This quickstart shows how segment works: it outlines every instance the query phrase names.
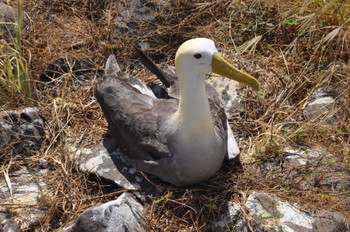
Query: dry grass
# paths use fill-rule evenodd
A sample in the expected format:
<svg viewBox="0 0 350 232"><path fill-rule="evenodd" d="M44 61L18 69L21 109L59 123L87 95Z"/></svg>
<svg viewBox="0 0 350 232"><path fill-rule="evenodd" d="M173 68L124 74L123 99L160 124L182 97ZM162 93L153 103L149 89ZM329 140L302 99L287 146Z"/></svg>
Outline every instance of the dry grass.
<svg viewBox="0 0 350 232"><path fill-rule="evenodd" d="M207 231L211 229L209 222L218 219L226 201L242 203L251 191L263 191L277 194L285 199L307 206L338 210L350 217L348 192L326 192L320 189L300 190L297 185L286 185L283 179L278 180L258 175L253 162L275 159L283 147L318 146L335 155L350 167L350 101L349 31L350 27L349 4L345 1L327 1L309 0L293 2L293 7L286 2L280 3L264 0L235 2L221 0L206 3L201 1L169 1L163 7L151 2L147 7L156 14L156 23L137 22L137 28L117 37L112 21L121 11L115 4L126 4L109 1L25 1L25 10L32 19L32 30L22 45L32 55L30 72L36 95L35 104L40 106L46 123L43 151L27 155L25 159L20 155L4 162L4 167L11 163L10 171L29 163L35 167L41 157L49 162L50 174L43 180L48 184L50 193L42 198L42 205L48 208L46 216L39 225L34 225L29 229L35 231L46 231L59 230L68 225L86 208L116 198L123 190L78 171L72 158L73 154L68 145L74 143L81 147L88 146L101 139L106 130L106 124L93 95L94 74L99 74L108 55L113 52L126 69L141 69L132 49L132 45L141 41L150 43L148 54L159 63L172 64L176 48L186 39L199 36L213 38L228 58L260 80L263 89L257 95L246 89L242 89L244 112L233 116L232 126L241 138L242 168L225 166L214 179L187 189L166 187L163 195L150 198L147 206L148 226L149 231ZM306 103L317 88L332 86L337 95L338 123L331 126L314 121L305 121L303 111ZM74 61L67 70L58 71L57 78L50 83L41 83L40 77L50 63L60 57L68 60L72 57L91 60L90 68L92 72L82 75L74 71Z"/></svg>

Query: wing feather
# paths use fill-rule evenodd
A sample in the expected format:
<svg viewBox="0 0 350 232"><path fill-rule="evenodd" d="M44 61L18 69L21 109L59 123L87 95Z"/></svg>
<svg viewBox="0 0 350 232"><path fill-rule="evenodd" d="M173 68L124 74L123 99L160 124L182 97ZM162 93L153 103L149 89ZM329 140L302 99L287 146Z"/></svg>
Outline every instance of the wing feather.
<svg viewBox="0 0 350 232"><path fill-rule="evenodd" d="M131 78L124 77L126 76L119 72L106 74L102 79L97 82L95 90L95 95L101 107L108 122L110 132L117 142L118 147L126 154L132 158L149 160L153 158L168 156L170 155L164 140L164 135L158 132L163 131L161 127L165 125L164 121L176 110L177 102L170 99L158 99L149 95L141 93L138 88L133 88L134 82ZM156 107L161 104L163 107Z"/></svg>

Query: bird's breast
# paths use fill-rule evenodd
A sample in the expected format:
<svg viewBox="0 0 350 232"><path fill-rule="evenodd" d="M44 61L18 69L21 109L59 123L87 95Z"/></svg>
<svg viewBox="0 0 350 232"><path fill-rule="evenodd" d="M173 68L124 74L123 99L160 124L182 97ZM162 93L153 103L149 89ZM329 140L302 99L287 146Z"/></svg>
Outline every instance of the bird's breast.
<svg viewBox="0 0 350 232"><path fill-rule="evenodd" d="M209 168L210 169L218 169L219 165L219 169L222 163L225 151L224 147L223 140L217 137L213 130L205 127L201 127L191 128L191 126L188 126L178 130L171 136L170 135L169 147L179 168L186 170L187 169L200 171L204 171Z"/></svg>

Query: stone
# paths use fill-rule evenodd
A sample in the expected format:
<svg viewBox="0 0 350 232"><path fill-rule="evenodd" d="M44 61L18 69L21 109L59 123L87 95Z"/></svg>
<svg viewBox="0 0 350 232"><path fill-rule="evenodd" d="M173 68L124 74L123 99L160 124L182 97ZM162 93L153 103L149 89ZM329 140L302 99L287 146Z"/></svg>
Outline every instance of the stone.
<svg viewBox="0 0 350 232"><path fill-rule="evenodd" d="M75 159L80 170L84 172L88 172L96 175L104 179L111 181L124 188L128 190L138 190L142 189L144 191L150 190L151 192L159 194L162 190L150 184L143 176L148 174L143 174L127 164L121 157L121 151L117 148L112 139L105 139L103 143L96 144L90 148L85 148L79 149L71 145L69 149L75 153ZM150 175L149 177L151 180L152 178Z"/></svg>
<svg viewBox="0 0 350 232"><path fill-rule="evenodd" d="M350 185L349 172L346 165L343 161L338 159L333 155L323 151L310 148L295 149L285 148L282 154L279 158L260 163L257 169L261 174L273 179L279 178L283 180L286 185L291 185L301 190L309 190L315 188L320 188L329 191L344 192L349 191Z"/></svg>
<svg viewBox="0 0 350 232"><path fill-rule="evenodd" d="M321 88L319 89L314 92L311 97L311 101L313 101L320 98L329 97L334 99L336 97L336 93L334 91L332 87L328 86L329 87Z"/></svg>
<svg viewBox="0 0 350 232"><path fill-rule="evenodd" d="M233 231L248 232L249 230L246 222L241 215L242 211L241 207L239 204L232 202L228 201L230 202L227 202L226 207L223 207L224 209L221 215L221 220L217 221L213 224L212 231L221 232L229 231Z"/></svg>
<svg viewBox="0 0 350 232"><path fill-rule="evenodd" d="M2 38L10 42L15 40L16 36L15 24L17 20L17 9L16 9L1 2L0 3L0 39ZM24 13L23 15L22 26L22 33L28 31L29 31L30 25L29 17Z"/></svg>
<svg viewBox="0 0 350 232"><path fill-rule="evenodd" d="M229 120L232 114L241 110L241 100L239 92L240 87L239 86L239 82L230 80L230 79L219 76L213 75L209 80L209 81L219 94L219 96L225 109L228 118Z"/></svg>
<svg viewBox="0 0 350 232"><path fill-rule="evenodd" d="M17 230L17 224L14 217L12 213L8 212L0 212L0 231L7 232L16 232Z"/></svg>
<svg viewBox="0 0 350 232"><path fill-rule="evenodd" d="M249 215L254 219L255 226L259 229L253 231L281 231L290 232L294 231L303 232L309 232L313 231L326 232L347 231L348 226L343 216L336 212L331 212L320 209L304 211L295 206L272 195L264 193L253 192L248 198L245 205L249 211Z"/></svg>
<svg viewBox="0 0 350 232"><path fill-rule="evenodd" d="M114 182L118 185L126 189L131 190L135 190L140 188L140 182L142 177L140 175L135 169L131 167L129 168L121 158L120 156L120 152L118 149L110 154L108 152L102 145L97 145L91 148L86 148L79 150L76 154L76 159L78 163L79 170L96 174L98 176L103 178ZM136 175L129 181L125 176L126 172L131 175ZM116 167L121 164L126 166L120 170ZM116 161L114 163L113 159Z"/></svg>
<svg viewBox="0 0 350 232"><path fill-rule="evenodd" d="M304 110L304 114L306 119L312 121L310 120L314 120L318 122L329 124L334 124L338 121L337 118L337 113L336 115L337 109L335 103L335 93L331 87L325 87L327 88L322 88L315 91L311 97L311 101L307 104Z"/></svg>
<svg viewBox="0 0 350 232"><path fill-rule="evenodd" d="M24 166L23 166L18 170L5 175L4 179L0 178L0 225L1 231L16 231L25 229L36 223L40 220L45 217L46 207L40 207L40 202L41 196L48 194L48 190L46 188L46 184L38 178L46 173L49 170L39 170L38 172L34 173Z"/></svg>
<svg viewBox="0 0 350 232"><path fill-rule="evenodd" d="M131 0L133 1L122 2L124 3L118 5L118 9L122 9L118 15L114 20L114 24L116 29L117 35L119 35L127 33L131 31L135 32L136 33L140 23L143 22L150 22L155 20L155 16L151 13L150 9L143 4L141 0Z"/></svg>
<svg viewBox="0 0 350 232"><path fill-rule="evenodd" d="M158 20L159 16L159 12L164 12L170 11L168 1L158 0L153 1L147 0L130 0L128 1L121 1L118 3L114 4L114 8L118 9L118 13L119 12L112 22L113 26L111 33L110 38L112 42L120 42L120 37L145 38L144 34L145 30L150 31L156 31L160 24L161 25L165 23ZM150 38L145 41L141 41L145 43L149 43ZM106 20L108 20L110 16L106 14Z"/></svg>
<svg viewBox="0 0 350 232"><path fill-rule="evenodd" d="M17 110L8 111L4 111L0 113L0 149L9 148L12 153L23 153L28 152L33 150L37 150L40 148L44 133L44 122L39 113L39 107L28 107L23 109Z"/></svg>
<svg viewBox="0 0 350 232"><path fill-rule="evenodd" d="M322 158L322 156L321 152L315 150L307 149L303 150L291 149L286 148L285 150L284 148L283 154L288 163L293 167L296 168L304 167L309 164L312 163L314 164L319 163Z"/></svg>
<svg viewBox="0 0 350 232"><path fill-rule="evenodd" d="M130 232L128 231L138 232L145 231L145 218L143 206L141 205L131 193L124 193L113 201L108 202L99 206L91 207L84 211L72 225L68 227L63 230L65 232L78 232L83 231L106 232Z"/></svg>

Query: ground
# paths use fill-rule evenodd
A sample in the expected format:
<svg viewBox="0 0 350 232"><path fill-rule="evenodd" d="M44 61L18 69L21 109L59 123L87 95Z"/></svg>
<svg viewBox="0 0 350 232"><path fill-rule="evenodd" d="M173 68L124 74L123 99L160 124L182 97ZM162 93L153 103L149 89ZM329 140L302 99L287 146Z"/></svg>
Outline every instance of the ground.
<svg viewBox="0 0 350 232"><path fill-rule="evenodd" d="M147 207L148 227L150 231L204 231L209 229L208 223L218 218L221 205L227 200L242 203L251 191L262 191L276 194L281 198L305 207L330 209L340 211L350 220L349 189L333 191L315 186L306 190L282 177L261 174L258 170L259 165L279 159L285 147L308 147L317 148L333 155L350 172L350 112L349 108L350 86L349 40L350 16L349 4L341 0L325 1L314 0L277 2L266 0L225 1L141 1L153 16L152 20L146 15L133 20L123 18L125 6L131 7L132 3L113 1L57 1L35 0L23 2L23 8L30 18L31 28L23 38L21 47L33 88L33 96L31 102L10 94L2 96L1 109L6 110L32 105L40 106L45 122L45 140L40 151L34 151L29 154L3 157L3 166L15 171L20 165L31 164L34 169L40 158L49 161L50 174L44 178L51 192L42 198L41 205L49 210L39 225L32 225L29 231L47 231L60 230L74 221L81 212L87 208L117 198L123 190L112 184L78 171L71 154L67 150L67 145L74 142L83 147L93 144L101 139L106 132L106 122L93 95L94 81L101 75L105 60L113 52L125 70L132 71L141 78L149 73L141 67L133 51L133 45L144 42L147 52L157 63L171 65L177 47L187 39L195 37L206 37L214 39L226 58L258 79L262 86L260 93L255 93L247 88L241 88L242 109L231 116L231 126L237 133L241 150L241 166L225 164L216 177L204 183L187 188L176 188L163 184L164 194L150 199ZM320 88L331 86L336 93L337 121L330 125L322 121L305 119L304 109L314 91ZM53 68L55 73L47 71L50 64L56 63L59 58L67 66L55 65L62 69ZM120 23L120 16L128 26L123 29ZM10 5L16 6L18 1L9 1ZM46 76L54 77L49 83Z"/></svg>

